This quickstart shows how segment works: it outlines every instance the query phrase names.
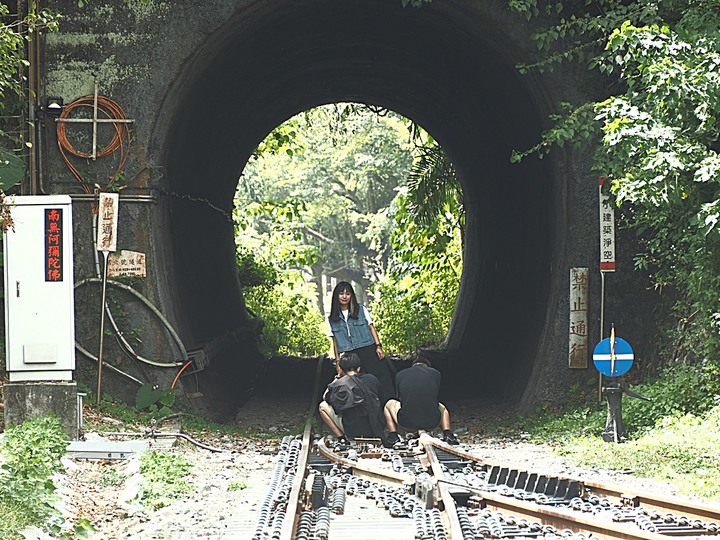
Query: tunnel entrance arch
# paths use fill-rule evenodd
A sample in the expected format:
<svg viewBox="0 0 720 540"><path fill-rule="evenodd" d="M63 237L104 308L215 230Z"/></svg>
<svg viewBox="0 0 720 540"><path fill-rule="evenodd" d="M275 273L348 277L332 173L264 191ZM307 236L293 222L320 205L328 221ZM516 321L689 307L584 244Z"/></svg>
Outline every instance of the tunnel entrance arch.
<svg viewBox="0 0 720 540"><path fill-rule="evenodd" d="M243 10L199 52L178 89L175 110L166 141L167 190L176 196L170 199L168 218L172 229L176 312L183 332L194 345L217 341L223 336L241 333L247 318L236 276L233 228L229 218L236 182L251 152L273 128L300 111L332 102L351 101L385 107L416 121L433 134L454 162L464 189L467 218L466 251L462 283L445 355L441 359L446 386L459 394L486 395L519 400L531 377L548 311L551 263L556 241L554 231L563 190L548 160L529 159L519 165L510 163L511 150L531 147L543 127L545 91L519 75L513 66L521 59L516 39L505 31L489 6L480 12L461 4L433 2L418 9L402 8L400 2L334 0L311 2L274 2ZM212 359L220 380L238 382L251 371L252 360L243 357L242 351L228 350Z"/></svg>

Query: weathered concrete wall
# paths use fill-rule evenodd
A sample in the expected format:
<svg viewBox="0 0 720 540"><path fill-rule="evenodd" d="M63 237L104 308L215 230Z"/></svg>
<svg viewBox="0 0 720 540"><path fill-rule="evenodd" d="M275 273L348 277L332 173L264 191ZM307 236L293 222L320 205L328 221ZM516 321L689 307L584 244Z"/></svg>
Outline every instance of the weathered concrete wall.
<svg viewBox="0 0 720 540"><path fill-rule="evenodd" d="M43 417L53 414L58 417L65 432L70 440L78 440L80 432L80 405L77 384L73 382L44 382L26 382L20 383L8 382L3 385L3 397L6 405L4 409L4 416L5 426L18 425L30 419Z"/></svg>
<svg viewBox="0 0 720 540"><path fill-rule="evenodd" d="M510 151L532 147L559 101L584 101L598 87L586 72L558 72L521 77L513 66L534 60L533 27L508 10L503 0L434 0L420 9L402 8L399 0L312 0L248 0L117 2L94 0L81 10L70 4L60 33L46 36L41 96L60 95L67 101L92 92L95 79L102 94L118 102L134 121L132 149L126 164L119 236L121 247L147 253L149 278L132 284L161 311L189 349L204 348L211 362L192 392L205 394L204 406L220 407L240 401L261 369L252 324L244 308L234 266L233 230L230 215L237 178L254 147L280 122L305 109L333 101L359 101L386 106L418 121L443 145L455 163L464 184L468 216L465 274L442 368L448 382L461 390L532 402L553 398L560 387L594 378L594 370L567 370L568 272L575 265L592 269L590 346L598 340L599 298L597 220L597 180L589 171L586 157L559 152L543 161L533 157L516 166L509 162ZM167 363L183 354L154 316L140 308L128 315L130 327L141 330L137 345L146 355ZM58 156L53 125L45 124L42 187L49 192L81 193L80 187ZM75 220L77 279L94 275L88 202L78 200ZM177 370L160 368L149 374L115 350L108 356L136 378L169 381ZM77 318L82 340L92 349L97 326L90 297ZM90 183L105 184L104 176L113 170L112 158L78 163ZM618 306L616 324L624 318L640 321L625 304L609 299ZM78 127L78 145L89 143Z"/></svg>

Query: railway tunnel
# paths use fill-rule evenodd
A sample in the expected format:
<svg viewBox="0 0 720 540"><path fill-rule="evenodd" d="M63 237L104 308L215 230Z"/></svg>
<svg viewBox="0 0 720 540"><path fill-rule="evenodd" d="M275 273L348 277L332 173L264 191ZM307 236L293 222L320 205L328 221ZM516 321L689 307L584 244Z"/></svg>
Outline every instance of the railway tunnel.
<svg viewBox="0 0 720 540"><path fill-rule="evenodd" d="M228 218L239 176L252 152L273 128L303 110L332 102L360 102L388 108L416 121L432 134L452 159L463 185L467 218L464 271L445 353L438 357L446 393L518 400L526 390L538 362L546 361L538 351L550 311L552 263L558 251L558 223L562 227L565 187L551 160L531 157L516 165L509 161L512 149L525 150L536 143L548 113L546 91L536 79L519 75L514 65L527 59L509 22L505 26L488 5L479 11L469 3L433 2L416 9L402 7L400 1L376 0L369 1L335 0L331 1L255 3L227 22L185 68L183 79L174 89L175 106L164 147L169 197L169 227L172 238L174 298L181 327L194 343L208 342L233 329L245 315L235 267L233 228ZM214 392L231 396L251 369L239 359L241 351L229 351L214 358Z"/></svg>

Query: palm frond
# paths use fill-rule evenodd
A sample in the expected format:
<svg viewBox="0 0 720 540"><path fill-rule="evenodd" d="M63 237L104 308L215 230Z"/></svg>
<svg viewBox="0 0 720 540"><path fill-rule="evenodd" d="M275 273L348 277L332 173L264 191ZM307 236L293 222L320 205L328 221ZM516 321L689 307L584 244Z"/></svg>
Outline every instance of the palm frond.
<svg viewBox="0 0 720 540"><path fill-rule="evenodd" d="M435 143L429 146L424 146L419 149L419 155L414 164L408 179L408 207L422 225L428 226L447 210L458 216L462 214L462 189L456 175L454 167L441 147Z"/></svg>

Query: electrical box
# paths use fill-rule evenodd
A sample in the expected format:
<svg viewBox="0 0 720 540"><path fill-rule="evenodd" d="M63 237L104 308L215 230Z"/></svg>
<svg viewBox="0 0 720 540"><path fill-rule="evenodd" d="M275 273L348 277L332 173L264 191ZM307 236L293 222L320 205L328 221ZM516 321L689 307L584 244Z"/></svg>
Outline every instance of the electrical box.
<svg viewBox="0 0 720 540"><path fill-rule="evenodd" d="M74 288L73 265L72 204L69 195L48 195L44 196L8 196L5 203L9 205L14 227L4 233L4 267L6 346L6 366L10 381L72 381L75 364Z"/></svg>

